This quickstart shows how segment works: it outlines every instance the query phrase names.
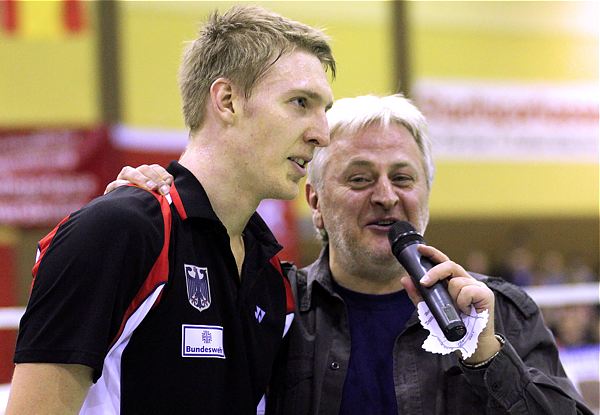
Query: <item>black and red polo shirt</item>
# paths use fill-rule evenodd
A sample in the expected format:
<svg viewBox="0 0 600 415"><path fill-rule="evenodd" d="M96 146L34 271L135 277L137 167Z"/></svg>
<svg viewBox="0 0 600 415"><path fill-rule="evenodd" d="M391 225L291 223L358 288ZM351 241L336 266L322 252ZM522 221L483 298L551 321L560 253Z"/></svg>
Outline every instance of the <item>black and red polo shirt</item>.
<svg viewBox="0 0 600 415"><path fill-rule="evenodd" d="M15 363L35 362L83 364L94 368L94 383L82 408L82 414L253 414L269 380L276 354L293 316L293 301L288 281L282 274L276 254L281 248L258 214L253 215L244 231L245 257L240 280L225 228L216 215L202 186L187 169L173 161L167 170L176 177L169 197L164 197L130 186L122 187L93 201L65 219L40 242L30 300L20 326L15 357Z"/></svg>

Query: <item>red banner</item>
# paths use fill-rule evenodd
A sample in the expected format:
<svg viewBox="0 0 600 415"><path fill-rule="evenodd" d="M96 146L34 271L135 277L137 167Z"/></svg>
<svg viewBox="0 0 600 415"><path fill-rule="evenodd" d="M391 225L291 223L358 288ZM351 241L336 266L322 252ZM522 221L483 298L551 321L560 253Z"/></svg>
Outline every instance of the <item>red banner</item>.
<svg viewBox="0 0 600 415"><path fill-rule="evenodd" d="M31 227L36 226L53 226L66 215L78 209L94 197L101 194L106 184L115 174L115 167L111 165L109 138L105 128L96 129L48 129L40 130L0 131L0 174L3 178L3 184L0 188L0 223L4 224Z"/></svg>

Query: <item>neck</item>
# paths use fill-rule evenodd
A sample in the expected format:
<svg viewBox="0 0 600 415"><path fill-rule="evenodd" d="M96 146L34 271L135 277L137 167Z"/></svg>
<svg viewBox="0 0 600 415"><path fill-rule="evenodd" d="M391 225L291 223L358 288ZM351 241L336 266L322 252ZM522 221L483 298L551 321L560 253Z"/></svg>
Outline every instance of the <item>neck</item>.
<svg viewBox="0 0 600 415"><path fill-rule="evenodd" d="M230 238L230 247L236 262L238 271L238 275L241 279L242 269L245 256L245 247L242 235L237 238Z"/></svg>
<svg viewBox="0 0 600 415"><path fill-rule="evenodd" d="M207 194L214 211L225 227L232 241L239 239L250 218L258 206L260 199L251 193L251 189L243 186L243 178L238 177L235 173L242 170L235 164L239 164L239 160L233 160L224 148L226 145L214 145L215 139L202 141L195 137L190 139L188 146L179 160L180 164L188 169L201 183Z"/></svg>
<svg viewBox="0 0 600 415"><path fill-rule="evenodd" d="M344 266L345 262L339 260L334 251L330 250L329 264L332 276L338 284L345 288L355 292L366 294L387 294L404 290L400 280L403 275L401 271L392 276L382 277L382 275L389 274L389 272L380 272L380 267L371 267L367 266L354 268L355 267Z"/></svg>

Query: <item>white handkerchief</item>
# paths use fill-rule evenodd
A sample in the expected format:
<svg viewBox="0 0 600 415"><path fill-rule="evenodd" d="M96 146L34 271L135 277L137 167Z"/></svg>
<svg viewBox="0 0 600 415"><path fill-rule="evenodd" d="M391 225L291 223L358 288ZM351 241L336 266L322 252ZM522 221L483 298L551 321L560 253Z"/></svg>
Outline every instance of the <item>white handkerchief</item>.
<svg viewBox="0 0 600 415"><path fill-rule="evenodd" d="M478 313L472 305L468 316L461 312L460 315L466 327L467 331L466 335L458 341L454 342L449 341L444 335L437 322L424 301L420 301L417 306L419 319L423 327L431 332L421 347L428 352L441 354L443 355L448 354L456 350L460 350L463 359L467 359L475 352L479 335L485 327L488 321L489 315L488 309Z"/></svg>

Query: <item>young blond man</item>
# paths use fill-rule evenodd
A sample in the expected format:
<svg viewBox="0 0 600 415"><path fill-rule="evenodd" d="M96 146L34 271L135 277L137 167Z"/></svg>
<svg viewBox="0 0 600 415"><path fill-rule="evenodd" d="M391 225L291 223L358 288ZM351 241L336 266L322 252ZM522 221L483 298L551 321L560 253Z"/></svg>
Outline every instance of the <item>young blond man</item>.
<svg viewBox="0 0 600 415"><path fill-rule="evenodd" d="M280 247L255 210L263 198L293 199L315 148L329 144L329 133L325 114L333 99L325 70L335 75L335 63L326 37L315 29L254 6L237 6L221 14L215 12L187 48L180 71L180 83L185 121L190 131L188 144L179 161L168 167L175 180L169 197L157 196L135 187L124 187L95 200L63 220L39 245L30 300L21 323L15 356L16 367L6 414L253 414L270 380L273 363L293 314L293 299L276 255Z"/></svg>

